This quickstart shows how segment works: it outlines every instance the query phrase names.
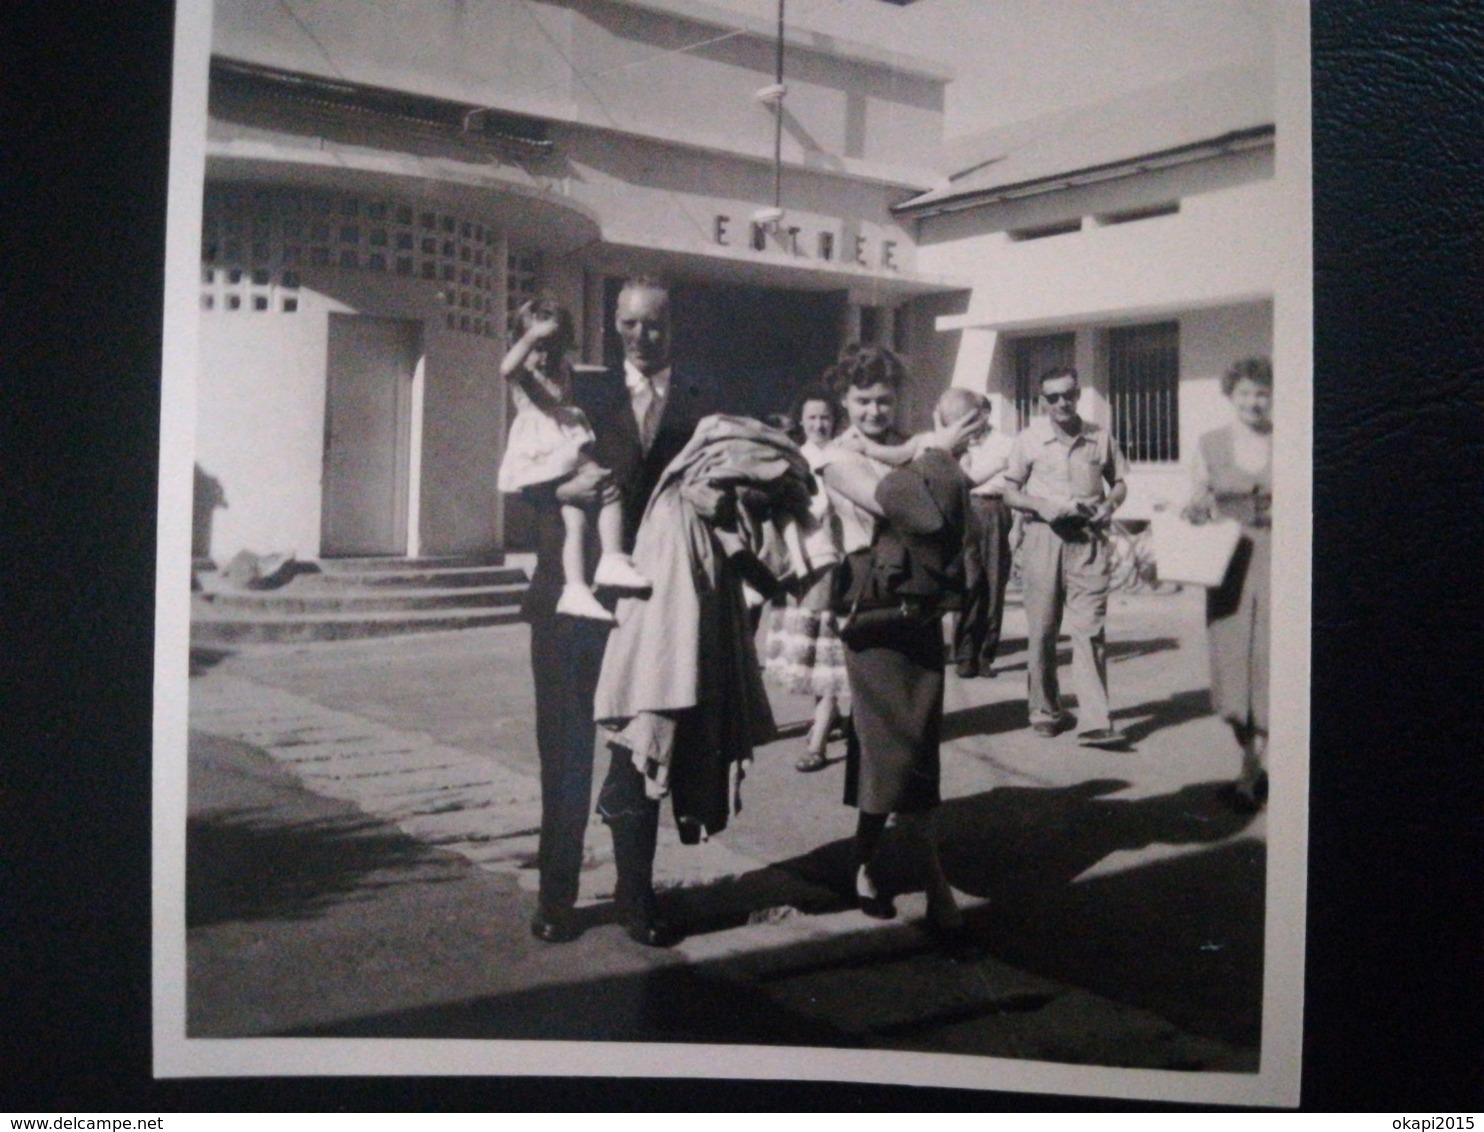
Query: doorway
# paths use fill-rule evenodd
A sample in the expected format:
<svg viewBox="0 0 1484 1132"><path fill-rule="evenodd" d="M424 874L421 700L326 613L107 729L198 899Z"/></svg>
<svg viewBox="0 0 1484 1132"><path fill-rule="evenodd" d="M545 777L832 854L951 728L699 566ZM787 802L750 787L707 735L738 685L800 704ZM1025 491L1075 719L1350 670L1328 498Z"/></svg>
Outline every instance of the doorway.
<svg viewBox="0 0 1484 1132"><path fill-rule="evenodd" d="M413 380L422 351L422 325L415 321L331 313L329 320L320 556L401 555L407 553Z"/></svg>

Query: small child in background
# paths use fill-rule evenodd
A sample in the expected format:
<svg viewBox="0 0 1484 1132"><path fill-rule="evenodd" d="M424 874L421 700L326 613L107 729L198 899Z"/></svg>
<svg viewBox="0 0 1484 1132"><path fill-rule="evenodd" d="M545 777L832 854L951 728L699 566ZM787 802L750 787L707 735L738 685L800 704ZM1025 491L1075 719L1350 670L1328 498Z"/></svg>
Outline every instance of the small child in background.
<svg viewBox="0 0 1484 1132"><path fill-rule="evenodd" d="M541 485L556 486L595 464L589 449L595 438L584 412L571 403L572 372L566 357L574 339L570 313L542 295L523 304L515 314L517 338L501 362L500 373L511 385L516 408L498 478L499 491L513 493ZM564 584L555 612L602 621L613 621L613 615L597 600L585 577L584 548L588 520L586 507L565 501L560 507L564 530L562 557ZM623 551L623 515L618 490L610 484L597 502L597 525L601 552L592 584L623 589L647 589L651 584Z"/></svg>

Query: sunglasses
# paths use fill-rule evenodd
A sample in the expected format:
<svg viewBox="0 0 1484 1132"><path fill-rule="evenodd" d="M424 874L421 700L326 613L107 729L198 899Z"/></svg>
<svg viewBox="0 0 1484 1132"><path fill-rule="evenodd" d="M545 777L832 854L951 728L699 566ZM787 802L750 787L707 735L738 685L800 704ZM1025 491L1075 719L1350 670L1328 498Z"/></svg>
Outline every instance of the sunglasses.
<svg viewBox="0 0 1484 1132"><path fill-rule="evenodd" d="M1062 401L1070 403L1076 401L1080 394L1080 389L1075 389L1065 392L1041 393L1042 398L1049 404L1055 404Z"/></svg>

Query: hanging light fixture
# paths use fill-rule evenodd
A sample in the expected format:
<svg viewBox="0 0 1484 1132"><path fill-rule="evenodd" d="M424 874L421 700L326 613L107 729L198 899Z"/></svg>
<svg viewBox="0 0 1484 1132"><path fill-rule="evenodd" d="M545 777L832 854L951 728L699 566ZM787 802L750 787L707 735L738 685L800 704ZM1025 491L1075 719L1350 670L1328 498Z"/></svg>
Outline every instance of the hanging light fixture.
<svg viewBox="0 0 1484 1132"><path fill-rule="evenodd" d="M754 96L759 102L769 107L775 117L773 172L773 201L771 206L756 210L752 216L753 223L773 231L777 230L785 214L781 204L781 148L783 121L783 103L788 91L783 79L784 69L785 0L778 0L775 52L775 79L773 83L758 89Z"/></svg>

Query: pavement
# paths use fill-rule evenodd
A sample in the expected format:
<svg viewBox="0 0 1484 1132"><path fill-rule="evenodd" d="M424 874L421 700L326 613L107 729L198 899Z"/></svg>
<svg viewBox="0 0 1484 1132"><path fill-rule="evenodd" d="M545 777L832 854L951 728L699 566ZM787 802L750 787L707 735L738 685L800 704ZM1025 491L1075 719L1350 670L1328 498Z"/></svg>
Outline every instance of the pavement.
<svg viewBox="0 0 1484 1132"><path fill-rule="evenodd" d="M995 677L947 681L941 824L946 871L963 898L973 949L949 957L921 927L922 893L904 892L896 921L870 921L848 902L853 811L841 805L841 763L807 776L794 770L810 705L804 697L774 696L782 738L757 752L730 828L700 846L681 846L666 816L656 863L656 886L689 935L673 950L642 949L607 917L615 874L605 828L589 826L580 905L587 931L575 942L547 946L530 937L539 806L527 629L514 625L375 640L192 651L188 884L188 1032L193 1036L312 1035L723 1042L938 1051L1097 1065L1255 1072L1259 1057L1265 870L1265 819L1233 813L1222 792L1238 766L1232 737L1210 713L1201 593L1114 596L1109 613L1110 684L1115 720L1132 741L1126 752L1082 749L1071 735L1037 738L1025 721L1025 615L1012 601ZM910 890L911 862L894 853L902 872L884 877Z"/></svg>

